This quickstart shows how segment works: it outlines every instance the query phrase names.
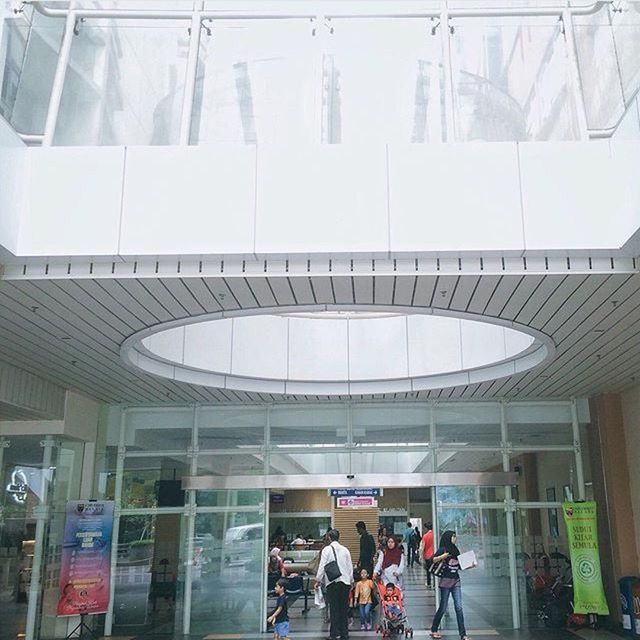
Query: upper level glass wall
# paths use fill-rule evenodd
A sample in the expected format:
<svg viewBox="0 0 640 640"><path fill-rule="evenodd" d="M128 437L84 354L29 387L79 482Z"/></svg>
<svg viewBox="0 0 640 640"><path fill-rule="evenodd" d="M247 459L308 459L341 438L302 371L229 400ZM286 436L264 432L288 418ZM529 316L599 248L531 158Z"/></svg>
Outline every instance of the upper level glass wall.
<svg viewBox="0 0 640 640"><path fill-rule="evenodd" d="M205 3L198 51L191 28L191 2L157 0L153 2L76 2L75 9L168 10L183 12L175 19L80 16L67 48L61 46L65 17L44 17L29 7L20 15L7 14L0 37L1 113L22 133L43 134L50 104L59 52L69 50L67 64L61 64L59 114L50 123L53 145L152 145L228 143L240 144L299 143L425 143L439 141L585 140L591 131L615 128L634 103L640 80L640 2L607 3L596 12L579 11L592 3L573 0L571 21L558 20L566 3L549 0L482 0L428 1L335 2L282 4L275 2ZM509 8L554 7L553 15L507 15ZM470 9L491 10L486 16L460 14ZM211 10L236 13L223 20Z"/></svg>

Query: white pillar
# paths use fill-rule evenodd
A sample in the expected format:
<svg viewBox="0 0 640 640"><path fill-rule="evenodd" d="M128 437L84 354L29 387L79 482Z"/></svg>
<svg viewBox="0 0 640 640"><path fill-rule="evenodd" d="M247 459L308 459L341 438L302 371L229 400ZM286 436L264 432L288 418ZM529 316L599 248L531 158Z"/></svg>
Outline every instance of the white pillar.
<svg viewBox="0 0 640 640"><path fill-rule="evenodd" d="M584 472L581 447L581 442L580 429L577 411L577 404L575 398L571 398L571 412L574 450L575 454L576 476L576 480L578 499L582 501L585 500L586 492L585 487Z"/></svg>
<svg viewBox="0 0 640 640"><path fill-rule="evenodd" d="M190 635L192 595L195 526L196 510L196 490L188 489L188 503L185 510L186 524L186 547L185 551L186 557L184 561L185 567L183 593L183 635ZM195 406L193 412L192 435L191 450L189 451L190 459L190 476L196 476L198 468L198 448L199 450L198 429L199 407Z"/></svg>
<svg viewBox="0 0 640 640"><path fill-rule="evenodd" d="M44 541L49 518L49 493L53 478L52 465L52 453L55 443L51 436L47 436L41 443L43 450L40 492L40 505L34 508L36 523L34 553L28 596L28 604L25 636L26 640L35 640L37 633L36 625L40 603L41 583L43 571L42 570L45 557Z"/></svg>
<svg viewBox="0 0 640 640"><path fill-rule="evenodd" d="M112 535L112 544L110 565L110 593L108 610L105 616L105 622L104 635L109 637L112 633L114 613L113 615L118 549L118 545L123 479L125 452L126 454L125 439L125 435L127 411L123 407L121 415L119 442L117 455L116 472L114 495L114 517Z"/></svg>
<svg viewBox="0 0 640 640"><path fill-rule="evenodd" d="M512 624L514 629L520 629L521 625L520 615L516 551L515 538L515 518L516 506L513 498L511 485L505 486L505 515L507 531L507 537L510 583L510 587L512 610ZM506 406L504 400L500 404L501 434L501 441L503 471L508 472L510 465L509 453L510 445L508 439L508 427L506 417Z"/></svg>

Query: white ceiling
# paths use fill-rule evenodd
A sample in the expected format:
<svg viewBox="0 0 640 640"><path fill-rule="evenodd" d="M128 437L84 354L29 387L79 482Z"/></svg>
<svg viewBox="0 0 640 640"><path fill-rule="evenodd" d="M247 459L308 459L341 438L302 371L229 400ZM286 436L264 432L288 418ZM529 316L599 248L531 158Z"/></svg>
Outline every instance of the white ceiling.
<svg viewBox="0 0 640 640"><path fill-rule="evenodd" d="M640 275L627 273L567 274L402 275L223 277L56 278L0 280L0 358L32 373L105 402L136 404L160 403L297 401L324 399L317 396L283 396L204 388L159 378L126 368L119 355L120 344L130 335L156 323L221 310L303 304L347 304L425 306L486 315L522 323L552 336L558 350L554 361L544 368L490 382L415 393L372 396L401 399L526 397L531 398L585 396L596 392L620 390L633 384L640 369Z"/></svg>

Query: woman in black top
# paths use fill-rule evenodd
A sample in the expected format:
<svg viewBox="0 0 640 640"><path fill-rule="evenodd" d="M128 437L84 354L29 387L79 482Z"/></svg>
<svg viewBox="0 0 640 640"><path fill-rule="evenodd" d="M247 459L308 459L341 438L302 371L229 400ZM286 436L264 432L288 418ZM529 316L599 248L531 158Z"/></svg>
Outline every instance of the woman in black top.
<svg viewBox="0 0 640 640"><path fill-rule="evenodd" d="M434 617L431 628L431 637L437 640L443 637L438 631L443 616L447 608L450 594L453 598L459 634L462 640L469 640L465 627L461 595L461 587L459 574L460 568L458 558L460 551L456 545L457 537L455 531L447 530L442 534L439 547L433 557L433 564L444 562L444 567L439 579L440 599L440 605Z"/></svg>

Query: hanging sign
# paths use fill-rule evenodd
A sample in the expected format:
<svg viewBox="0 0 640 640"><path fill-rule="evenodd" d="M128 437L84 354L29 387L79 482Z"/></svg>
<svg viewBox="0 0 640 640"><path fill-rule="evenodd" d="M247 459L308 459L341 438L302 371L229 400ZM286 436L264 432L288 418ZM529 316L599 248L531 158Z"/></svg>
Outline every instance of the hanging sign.
<svg viewBox="0 0 640 640"><path fill-rule="evenodd" d="M364 496L368 496L377 497L381 495L380 488L332 488L330 491L330 495L334 497Z"/></svg>
<svg viewBox="0 0 640 640"><path fill-rule="evenodd" d="M106 613L108 609L110 592L110 568L114 505L113 501L84 501L80 500L67 502L66 518L61 561L60 586L60 595L57 608L57 616Z"/></svg>
<svg viewBox="0 0 640 640"><path fill-rule="evenodd" d="M377 507L377 499L373 497L354 497L337 497L337 506L341 508L348 507L369 507L367 508Z"/></svg>
<svg viewBox="0 0 640 640"><path fill-rule="evenodd" d="M573 580L574 598L574 612L581 614L595 613L608 616L609 612L603 588L599 551L596 514L596 502L563 502L563 513L568 535Z"/></svg>

